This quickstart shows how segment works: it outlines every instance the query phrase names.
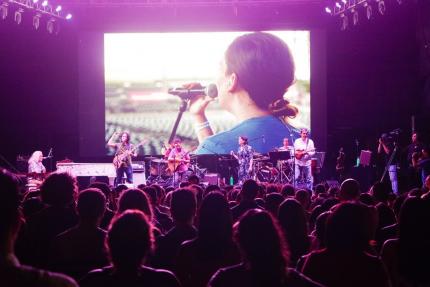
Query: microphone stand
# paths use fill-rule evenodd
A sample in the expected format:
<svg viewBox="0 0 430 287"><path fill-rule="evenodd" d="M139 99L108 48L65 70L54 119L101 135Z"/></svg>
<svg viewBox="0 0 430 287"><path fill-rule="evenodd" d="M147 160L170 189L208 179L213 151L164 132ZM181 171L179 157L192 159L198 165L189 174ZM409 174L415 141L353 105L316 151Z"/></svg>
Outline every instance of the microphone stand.
<svg viewBox="0 0 430 287"><path fill-rule="evenodd" d="M179 107L179 111L175 122L170 136L169 139L169 143L171 143L175 137L176 136L176 132L182 117L183 113L186 111L188 104L187 100L181 99L181 102Z"/></svg>
<svg viewBox="0 0 430 287"><path fill-rule="evenodd" d="M53 148L51 148L49 152L47 157L49 158L50 162L50 172L54 171L53 170L53 151L52 153Z"/></svg>
<svg viewBox="0 0 430 287"><path fill-rule="evenodd" d="M296 152L294 143L293 139L293 135L294 134L290 133L290 138L292 142L293 152L293 184L294 190L296 187Z"/></svg>

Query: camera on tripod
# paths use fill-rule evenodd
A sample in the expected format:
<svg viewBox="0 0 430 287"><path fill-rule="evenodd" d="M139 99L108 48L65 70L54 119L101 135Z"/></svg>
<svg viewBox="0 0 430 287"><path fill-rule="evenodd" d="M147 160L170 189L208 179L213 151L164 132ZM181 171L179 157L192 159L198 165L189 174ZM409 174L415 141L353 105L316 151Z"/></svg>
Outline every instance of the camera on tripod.
<svg viewBox="0 0 430 287"><path fill-rule="evenodd" d="M387 133L385 133L381 135L381 139L382 143L386 145L390 145L394 144L399 141L398 140L401 133L402 132L401 129L395 129Z"/></svg>

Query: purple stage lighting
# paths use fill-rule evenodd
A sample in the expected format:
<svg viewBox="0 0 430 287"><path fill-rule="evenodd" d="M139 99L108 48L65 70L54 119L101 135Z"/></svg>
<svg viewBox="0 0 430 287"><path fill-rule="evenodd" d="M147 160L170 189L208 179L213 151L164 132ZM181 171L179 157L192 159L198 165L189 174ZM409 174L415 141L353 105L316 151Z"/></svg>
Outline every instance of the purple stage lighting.
<svg viewBox="0 0 430 287"><path fill-rule="evenodd" d="M329 7L325 7L325 12L329 14L333 13L332 12L332 11Z"/></svg>
<svg viewBox="0 0 430 287"><path fill-rule="evenodd" d="M64 18L68 20L72 19L72 14L68 13L70 14L66 14L68 15Z"/></svg>
<svg viewBox="0 0 430 287"><path fill-rule="evenodd" d="M55 10L56 12L60 12L62 10L62 6L60 5L58 6L57 6Z"/></svg>
<svg viewBox="0 0 430 287"><path fill-rule="evenodd" d="M42 6L45 7L48 5L48 1L46 0L42 2Z"/></svg>

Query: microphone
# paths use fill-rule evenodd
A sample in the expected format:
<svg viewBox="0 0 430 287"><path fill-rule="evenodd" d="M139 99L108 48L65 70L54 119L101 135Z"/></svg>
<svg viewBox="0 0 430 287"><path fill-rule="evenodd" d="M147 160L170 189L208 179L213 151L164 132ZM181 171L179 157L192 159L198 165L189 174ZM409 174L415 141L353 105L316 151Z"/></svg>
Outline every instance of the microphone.
<svg viewBox="0 0 430 287"><path fill-rule="evenodd" d="M215 98L218 96L218 92L217 88L215 84L210 84L206 87L192 88L188 89L183 87L171 88L168 91L169 94L177 96L184 100L189 100L196 96L206 95L210 97L211 98Z"/></svg>

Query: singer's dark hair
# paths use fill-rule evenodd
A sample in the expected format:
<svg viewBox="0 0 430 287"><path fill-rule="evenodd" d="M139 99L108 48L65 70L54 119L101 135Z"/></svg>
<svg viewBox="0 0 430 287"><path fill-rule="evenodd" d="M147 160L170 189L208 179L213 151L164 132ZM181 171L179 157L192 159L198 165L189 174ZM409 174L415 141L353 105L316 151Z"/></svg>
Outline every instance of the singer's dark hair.
<svg viewBox="0 0 430 287"><path fill-rule="evenodd" d="M241 135L242 136L238 136L245 142L243 143L247 145L248 143L248 137Z"/></svg>
<svg viewBox="0 0 430 287"><path fill-rule="evenodd" d="M246 91L257 106L263 109L268 110L275 116L280 117L295 117L299 110L287 101L282 98L284 94L293 83L295 78L294 75L295 68L293 59L287 44L277 37L271 34L259 32L244 35L237 38L230 44L225 54L225 58L228 74L235 73L238 77L239 84Z"/></svg>

